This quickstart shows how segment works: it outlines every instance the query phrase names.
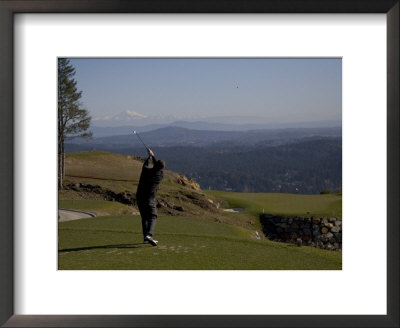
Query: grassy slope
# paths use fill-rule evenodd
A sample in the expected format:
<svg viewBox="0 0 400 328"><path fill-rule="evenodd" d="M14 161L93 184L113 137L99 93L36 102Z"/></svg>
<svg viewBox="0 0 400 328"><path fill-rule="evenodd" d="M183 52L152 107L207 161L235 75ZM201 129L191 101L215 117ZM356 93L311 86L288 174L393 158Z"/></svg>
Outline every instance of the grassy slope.
<svg viewBox="0 0 400 328"><path fill-rule="evenodd" d="M136 191L141 169L143 163L135 159L131 156L102 152L82 152L78 153L71 153L66 155L66 174L65 183L81 183L99 185L103 188L112 190L117 193L127 191L135 194ZM230 215L210 206L209 199L213 196L207 196L201 191L196 191L187 186L180 185L176 181L179 175L166 169L163 180L157 195L159 199L177 206L181 206L186 210L182 213L175 213L184 216L192 216L201 217L213 222L216 221L239 226L254 230L260 230L260 223L253 216L245 215ZM64 190L59 192L59 206L64 208L83 209L93 212L98 215L115 215L133 213L139 211L135 207L123 205L116 209L114 205L106 206L101 196L93 193L80 193L70 190ZM194 196L198 202L198 206L194 204L193 200L188 198L188 195ZM162 208L159 214L167 214ZM70 202L74 199L74 203Z"/></svg>
<svg viewBox="0 0 400 328"><path fill-rule="evenodd" d="M185 208L181 216L163 216L157 222L156 233L161 245L156 248L142 244L140 218L136 216L122 216L136 212L134 207L102 200L92 193L85 195L71 191L60 191L59 196L59 207L88 210L97 214L110 216L59 223L59 269L341 269L341 253L321 250L308 247L298 248L290 245L255 239L253 231L262 229L258 218L264 207L264 212L291 215L319 214L330 216L332 211L341 212L341 197L336 195L303 195L231 193L207 191L206 195L175 183L177 174L167 171L159 192L159 196ZM67 154L66 163L67 182L72 183L76 182L97 184L117 192L128 191L135 192L142 163L128 156L95 152ZM212 199L216 202L220 199L221 203L228 207L244 207L245 213L226 213L193 205L184 195L194 193L204 201Z"/></svg>
<svg viewBox="0 0 400 328"><path fill-rule="evenodd" d="M160 217L157 224L157 237L161 241L157 248L142 243L140 216L109 216L59 223L59 269L162 269L166 270L179 269L203 269L210 270L231 269L254 270L261 269L266 270L295 269L299 270L341 269L341 253L321 250L309 247L303 247L299 248L292 245L250 239L250 231L234 226L214 223L194 218L170 217Z"/></svg>
<svg viewBox="0 0 400 328"><path fill-rule="evenodd" d="M66 174L65 183L73 182L78 179L80 182L97 184L105 188L108 188L116 192L130 191L135 192L137 187L143 162L137 160L131 156L104 152L80 152L78 153L71 153L66 155ZM167 170L164 173L164 178L159 191L163 194L172 191L176 191L185 188L175 183L178 174Z"/></svg>

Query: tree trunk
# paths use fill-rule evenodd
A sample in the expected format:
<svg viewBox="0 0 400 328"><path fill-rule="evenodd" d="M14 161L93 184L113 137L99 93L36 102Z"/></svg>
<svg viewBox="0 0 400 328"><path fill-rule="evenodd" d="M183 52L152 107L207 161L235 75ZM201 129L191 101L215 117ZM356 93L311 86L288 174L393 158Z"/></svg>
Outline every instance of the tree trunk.
<svg viewBox="0 0 400 328"><path fill-rule="evenodd" d="M59 138L58 153L58 187L59 189L63 189L64 171L64 147L63 143L64 143L62 138Z"/></svg>
<svg viewBox="0 0 400 328"><path fill-rule="evenodd" d="M64 141L63 139L62 146L62 181L64 181L65 173L65 152L64 145Z"/></svg>
<svg viewBox="0 0 400 328"><path fill-rule="evenodd" d="M62 182L61 181L61 164L60 157L61 151L60 136L58 136L58 157L57 155L58 167L57 171L58 179L58 189L61 189Z"/></svg>
<svg viewBox="0 0 400 328"><path fill-rule="evenodd" d="M61 189L63 188L63 184L62 169L62 162L61 145L59 145L58 160L58 188Z"/></svg>

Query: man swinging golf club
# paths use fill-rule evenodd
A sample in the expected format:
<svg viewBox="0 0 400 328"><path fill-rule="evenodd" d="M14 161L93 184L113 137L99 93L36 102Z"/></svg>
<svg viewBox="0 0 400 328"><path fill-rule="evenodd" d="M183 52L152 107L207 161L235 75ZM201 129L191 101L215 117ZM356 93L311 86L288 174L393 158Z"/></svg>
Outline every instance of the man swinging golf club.
<svg viewBox="0 0 400 328"><path fill-rule="evenodd" d="M145 145L138 134L134 131L146 148L148 153L148 157L143 166L136 194L136 198L142 220L142 226L144 241L144 243L149 243L153 246L157 246L157 241L152 238L157 217L156 198L156 193L163 178L163 170L165 166L165 162L160 160L156 160L153 151ZM150 166L150 162L152 162L152 166Z"/></svg>

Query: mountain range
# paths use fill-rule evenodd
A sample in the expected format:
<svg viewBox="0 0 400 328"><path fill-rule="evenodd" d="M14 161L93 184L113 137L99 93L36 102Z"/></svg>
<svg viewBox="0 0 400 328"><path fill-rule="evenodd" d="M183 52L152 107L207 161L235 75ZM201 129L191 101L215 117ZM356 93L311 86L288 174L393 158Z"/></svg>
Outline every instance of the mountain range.
<svg viewBox="0 0 400 328"><path fill-rule="evenodd" d="M131 110L127 110L120 113L113 115L92 118L91 127L90 129L93 133L93 137L100 137L129 134L134 130L141 132L145 132L167 127L178 127L196 130L219 131L246 131L260 129L269 129L273 130L277 129L298 128L320 128L341 127L341 120L332 120L309 122L278 123L269 121L265 118L248 116L227 116L199 118L193 117L179 117L172 115L156 115L148 116Z"/></svg>
<svg viewBox="0 0 400 328"><path fill-rule="evenodd" d="M233 147L247 145L257 146L276 145L297 141L306 138L329 137L340 137L342 132L340 127L324 128L303 128L281 129L264 129L243 131L198 130L172 126L161 128L140 133L142 140L150 147L191 146L201 147L210 146ZM133 134L133 130L123 129L124 134L86 139L75 138L67 142L70 144L76 144L94 147L111 147L115 149L119 148L134 147L142 146L141 141Z"/></svg>

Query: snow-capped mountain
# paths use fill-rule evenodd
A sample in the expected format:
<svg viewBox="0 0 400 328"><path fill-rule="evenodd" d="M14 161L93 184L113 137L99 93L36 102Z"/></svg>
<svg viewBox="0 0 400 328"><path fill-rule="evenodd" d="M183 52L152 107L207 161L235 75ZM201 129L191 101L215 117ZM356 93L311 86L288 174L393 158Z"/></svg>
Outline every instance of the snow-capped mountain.
<svg viewBox="0 0 400 328"><path fill-rule="evenodd" d="M92 123L94 126L105 127L112 127L116 126L129 125L140 126L152 124L167 124L177 120L177 117L173 115L148 115L142 114L132 110L126 110L114 115L109 115L101 117L92 117Z"/></svg>

